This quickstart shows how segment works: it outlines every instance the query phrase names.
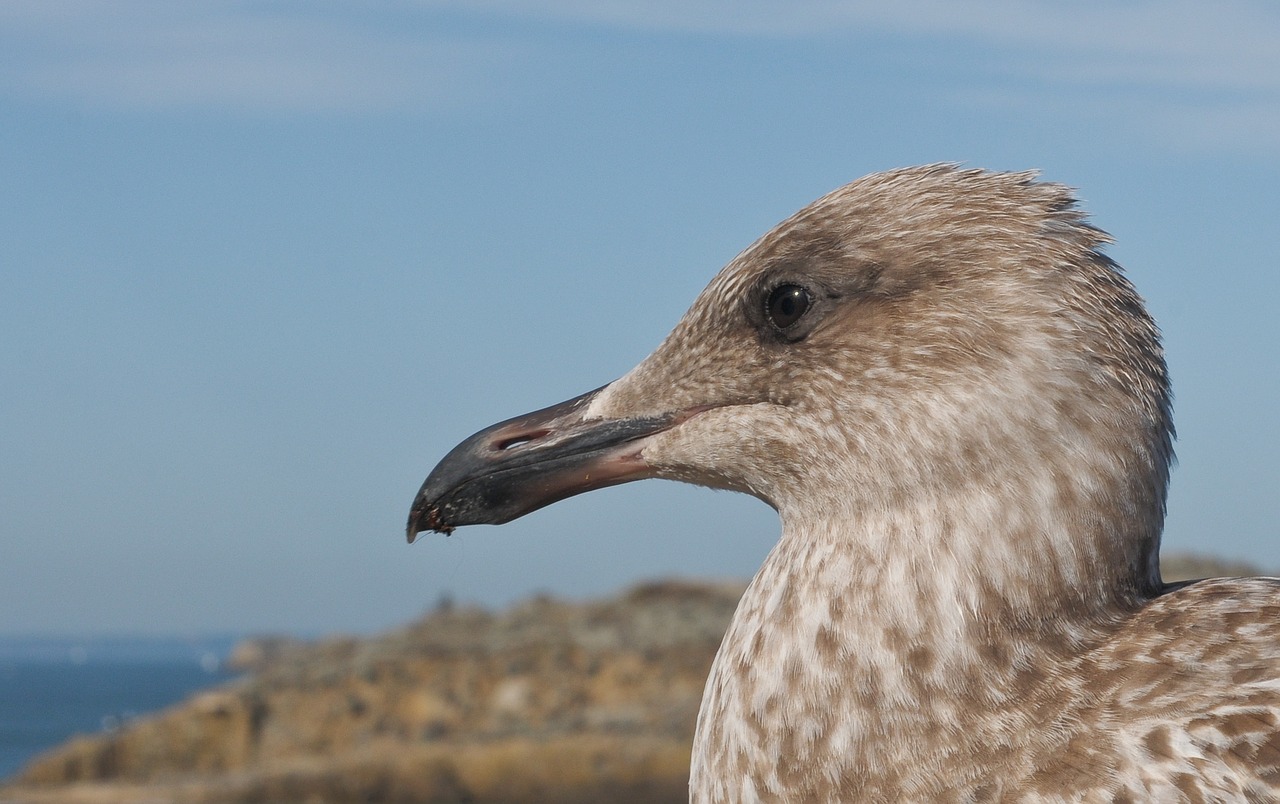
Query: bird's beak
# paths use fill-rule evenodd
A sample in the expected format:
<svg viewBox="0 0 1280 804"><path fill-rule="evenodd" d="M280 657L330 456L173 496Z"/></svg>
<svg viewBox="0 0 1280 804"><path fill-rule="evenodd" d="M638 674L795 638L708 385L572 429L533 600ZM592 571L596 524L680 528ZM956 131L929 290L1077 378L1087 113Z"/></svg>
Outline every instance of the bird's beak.
<svg viewBox="0 0 1280 804"><path fill-rule="evenodd" d="M641 418L584 418L585 411L602 388L556 405L505 421L473 434L450 451L428 476L415 499L408 518L407 537L411 544L418 533L427 530L448 533L458 526L474 524L501 524L576 494L651 476L652 472L641 455L645 437L665 431L694 415L695 411Z"/></svg>

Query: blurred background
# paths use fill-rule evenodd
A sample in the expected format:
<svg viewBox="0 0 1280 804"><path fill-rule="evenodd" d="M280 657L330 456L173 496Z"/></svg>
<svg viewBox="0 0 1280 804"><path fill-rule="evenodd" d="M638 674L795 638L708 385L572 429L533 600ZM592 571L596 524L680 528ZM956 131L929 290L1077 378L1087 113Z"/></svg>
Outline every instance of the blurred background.
<svg viewBox="0 0 1280 804"><path fill-rule="evenodd" d="M1264 0L1213 3L861 2L296 1L6 0L0 18L0 637L210 637L272 631L307 636L385 631L447 600L498 606L544 591L579 599L659 576L742 578L752 574L777 534L773 512L748 498L651 481L571 499L511 524L403 543L406 510L427 471L462 437L501 418L559 401L618 377L656 345L718 268L771 226L817 196L871 171L940 160L996 169L1032 169L1075 188L1162 325L1175 384L1179 466L1174 473L1165 546L1277 568L1280 355L1274 330L1280 295L1280 8Z"/></svg>
<svg viewBox="0 0 1280 804"><path fill-rule="evenodd" d="M502 528L479 528L406 546L401 535L409 503L426 473L454 443L485 424L569 397L617 377L653 349L719 267L780 219L824 192L874 170L944 160L997 169L1040 168L1045 178L1073 185L1162 324L1174 377L1179 438L1166 544L1277 564L1280 350L1274 327L1280 296L1280 11L1267 2L1132 4L978 3L772 3L276 2L14 2L0 6L0 217L4 246L0 320L0 633L367 631L396 624L442 595L501 604L539 590L587 596L653 575L750 575L777 533L773 513L754 500L653 481L576 498Z"/></svg>

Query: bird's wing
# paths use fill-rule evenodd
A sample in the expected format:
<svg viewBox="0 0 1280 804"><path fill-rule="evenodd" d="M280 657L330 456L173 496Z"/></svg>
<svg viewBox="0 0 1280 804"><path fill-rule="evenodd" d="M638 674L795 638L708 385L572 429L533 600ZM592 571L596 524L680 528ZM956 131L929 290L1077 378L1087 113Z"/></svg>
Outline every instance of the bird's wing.
<svg viewBox="0 0 1280 804"><path fill-rule="evenodd" d="M1056 725L1064 731L1053 752L1034 764L1034 785L1047 794L1075 800L1083 791L1095 790L1117 800L1200 801L1280 801L1280 580L1268 578L1206 580L1180 587L1156 599L1117 630L1108 641L1079 659L1079 692Z"/></svg>

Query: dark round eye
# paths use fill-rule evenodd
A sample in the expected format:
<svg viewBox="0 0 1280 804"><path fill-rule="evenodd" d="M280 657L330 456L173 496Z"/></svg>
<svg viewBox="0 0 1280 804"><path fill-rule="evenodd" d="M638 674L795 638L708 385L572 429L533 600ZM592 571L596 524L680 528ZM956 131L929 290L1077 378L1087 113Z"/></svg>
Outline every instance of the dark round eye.
<svg viewBox="0 0 1280 804"><path fill-rule="evenodd" d="M772 290L765 303L765 312L769 321L780 330L785 330L796 323L808 310L811 304L811 297L808 290L801 286L793 284L783 284Z"/></svg>

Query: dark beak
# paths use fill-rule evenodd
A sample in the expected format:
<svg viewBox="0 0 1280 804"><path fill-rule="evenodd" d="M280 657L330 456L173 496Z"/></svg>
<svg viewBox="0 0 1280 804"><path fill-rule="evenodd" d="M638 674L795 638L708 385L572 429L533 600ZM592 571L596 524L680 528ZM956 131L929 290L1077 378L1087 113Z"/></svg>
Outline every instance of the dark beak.
<svg viewBox="0 0 1280 804"><path fill-rule="evenodd" d="M427 530L448 533L458 526L474 524L502 524L555 502L580 493L651 476L651 470L640 456L643 438L671 428L693 415L694 411L648 418L583 420L582 413L602 388L573 399L490 427L467 438L446 455L425 480L410 510L406 536L411 544L418 533Z"/></svg>

